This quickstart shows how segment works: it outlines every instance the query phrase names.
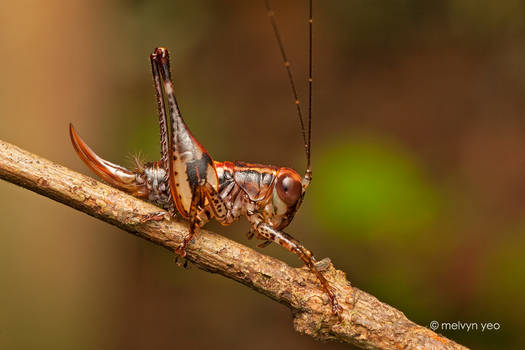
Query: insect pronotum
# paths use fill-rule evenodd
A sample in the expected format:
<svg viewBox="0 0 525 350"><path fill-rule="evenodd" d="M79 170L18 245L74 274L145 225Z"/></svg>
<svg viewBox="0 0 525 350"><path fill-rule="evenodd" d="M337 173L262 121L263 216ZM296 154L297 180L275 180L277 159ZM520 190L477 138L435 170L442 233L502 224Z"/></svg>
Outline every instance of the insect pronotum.
<svg viewBox="0 0 525 350"><path fill-rule="evenodd" d="M308 123L306 132L292 71L283 46L273 11L268 0L264 1L288 76L301 127L307 162L305 174L302 178L295 170L289 168L235 161L214 161L205 149L190 132L182 118L174 92L174 85L171 78L169 54L167 48L156 48L150 57L158 110L160 131L161 157L159 161L142 164L137 162L137 168L133 171L107 161L95 154L70 125L70 136L75 150L88 167L109 184L140 198L144 198L168 211L171 216L180 215L189 221L189 233L176 252L184 258L186 247L198 230L212 218L224 225L229 225L242 216L246 217L250 224L250 239L254 236L264 241L259 246L263 247L273 242L296 254L316 276L329 299L334 314L340 314L342 310L331 287L321 272L316 269L313 254L290 235L282 231L290 223L301 204L312 177L310 158L312 106L312 0L309 0L308 33L309 43L308 106ZM164 218L164 212L143 219L146 220L160 220Z"/></svg>

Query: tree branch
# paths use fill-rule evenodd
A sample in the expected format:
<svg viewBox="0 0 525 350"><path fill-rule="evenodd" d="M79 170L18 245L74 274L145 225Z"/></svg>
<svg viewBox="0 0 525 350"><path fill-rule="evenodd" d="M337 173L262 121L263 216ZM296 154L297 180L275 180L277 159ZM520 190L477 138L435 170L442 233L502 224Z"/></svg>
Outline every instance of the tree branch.
<svg viewBox="0 0 525 350"><path fill-rule="evenodd" d="M293 313L295 330L300 333L309 335L319 340L330 340L353 344L366 349L467 349L458 344L408 320L403 313L350 285L342 271L336 270L328 259L321 260L318 265L334 289L340 303L345 309L340 320L332 315L328 298L321 290L315 276L306 268L293 268L274 258L266 256L217 234L201 229L194 241L187 246L187 259L206 271L217 273L241 283L289 307ZM153 242L172 251L180 244L188 231L187 224L174 219L170 220L142 222L143 216L158 213L160 209L120 191L0 140L0 178L36 192L121 228L126 231Z"/></svg>

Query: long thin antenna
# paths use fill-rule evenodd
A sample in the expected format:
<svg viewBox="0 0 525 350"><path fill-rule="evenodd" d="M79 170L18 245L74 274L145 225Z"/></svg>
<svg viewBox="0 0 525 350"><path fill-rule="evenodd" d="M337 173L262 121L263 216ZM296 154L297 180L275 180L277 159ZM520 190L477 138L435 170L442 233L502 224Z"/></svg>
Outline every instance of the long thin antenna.
<svg viewBox="0 0 525 350"><path fill-rule="evenodd" d="M301 108L293 75L291 68L291 65L287 57L277 24L275 17L275 14L270 5L269 0L265 0L265 3L267 14L270 18L277 43L279 47L283 62L287 72L292 92L295 102L302 133L304 144L307 160L307 174L308 182L311 177L310 160L310 140L311 116L311 99L312 69L311 31L312 23L311 19L312 13L312 1L310 0L309 21L309 30L310 34L309 39L309 62L309 77L308 81L309 89L309 116L308 127L309 129L307 137Z"/></svg>
<svg viewBox="0 0 525 350"><path fill-rule="evenodd" d="M313 70L312 37L313 17L312 4L312 0L309 0L309 8L308 27L309 45L309 66L308 89L308 132L307 151L306 149L307 157L307 165L306 176L311 180L312 175L310 159L311 145L311 135L312 113L312 92L313 74Z"/></svg>

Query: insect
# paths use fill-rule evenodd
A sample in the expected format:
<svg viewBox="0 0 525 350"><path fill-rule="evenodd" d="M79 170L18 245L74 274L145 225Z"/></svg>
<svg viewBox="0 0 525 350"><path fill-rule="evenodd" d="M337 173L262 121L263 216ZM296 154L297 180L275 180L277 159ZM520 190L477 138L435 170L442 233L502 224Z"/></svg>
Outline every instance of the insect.
<svg viewBox="0 0 525 350"><path fill-rule="evenodd" d="M316 269L313 254L290 235L282 231L290 223L301 204L312 177L310 161L311 107L312 85L312 0L309 1L309 74L308 133L306 133L292 72L280 37L273 11L266 0L266 6L288 75L298 114L305 146L307 165L305 174L302 178L294 169L235 161L214 161L205 149L190 132L182 117L175 97L174 86L171 76L169 51L165 48L157 48L150 56L160 128L161 157L159 161L142 164L138 162L134 172L100 158L80 137L70 123L70 137L75 150L88 167L109 184L133 195L147 200L167 210L172 217L179 214L189 221L189 233L176 252L183 258L186 254L185 249L198 230L213 218L224 225L229 225L242 216L246 217L250 225L249 238L255 237L264 241L258 246L263 247L273 242L296 254L316 276L329 298L333 314L340 314L342 310L328 282L321 272ZM162 212L157 216L153 215L145 220L161 220L164 216Z"/></svg>

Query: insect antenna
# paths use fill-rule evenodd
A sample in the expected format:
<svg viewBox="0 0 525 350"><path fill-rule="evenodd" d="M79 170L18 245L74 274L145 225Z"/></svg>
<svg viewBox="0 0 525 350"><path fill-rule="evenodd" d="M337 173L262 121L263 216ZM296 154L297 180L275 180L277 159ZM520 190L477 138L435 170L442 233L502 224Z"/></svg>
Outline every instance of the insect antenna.
<svg viewBox="0 0 525 350"><path fill-rule="evenodd" d="M294 100L296 105L298 117L300 123L301 129L307 161L306 171L303 185L305 189L308 186L311 180L312 176L310 157L311 141L311 130L312 108L312 66L312 26L313 22L312 18L312 0L309 0L308 33L309 58L308 95L308 133L306 130L301 107L290 62L287 57L275 16L275 14L270 5L269 0L264 0L268 17L270 18L273 30L288 77Z"/></svg>
<svg viewBox="0 0 525 350"><path fill-rule="evenodd" d="M313 20L312 5L312 0L309 0L308 32L308 52L309 65L308 88L308 137L306 149L307 161L307 166L305 178L306 177L309 185L310 180L311 182L312 175L310 159L311 151L311 135L312 113L312 92L313 74L313 70L312 35Z"/></svg>

